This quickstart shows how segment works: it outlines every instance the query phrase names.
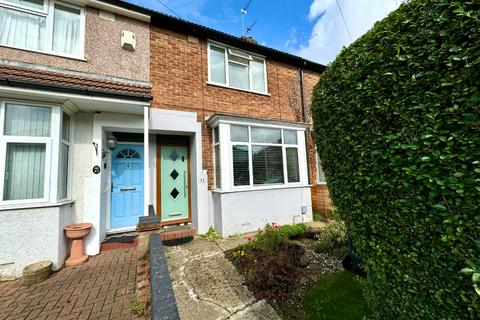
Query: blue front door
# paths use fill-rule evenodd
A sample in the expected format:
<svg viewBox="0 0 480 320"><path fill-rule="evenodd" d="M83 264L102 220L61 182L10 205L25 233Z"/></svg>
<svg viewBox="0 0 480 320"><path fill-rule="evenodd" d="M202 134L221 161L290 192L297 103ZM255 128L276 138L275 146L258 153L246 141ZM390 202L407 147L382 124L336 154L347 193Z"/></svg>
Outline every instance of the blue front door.
<svg viewBox="0 0 480 320"><path fill-rule="evenodd" d="M144 215L144 170L143 145L133 144L118 144L117 148L112 153L112 186L111 199L110 222L110 229L134 226L138 223L139 217Z"/></svg>

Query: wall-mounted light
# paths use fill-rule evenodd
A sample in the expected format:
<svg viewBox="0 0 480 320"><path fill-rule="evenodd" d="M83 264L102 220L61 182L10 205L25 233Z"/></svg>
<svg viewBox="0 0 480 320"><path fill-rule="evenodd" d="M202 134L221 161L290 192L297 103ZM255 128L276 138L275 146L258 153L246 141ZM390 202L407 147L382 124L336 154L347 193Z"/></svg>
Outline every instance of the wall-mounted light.
<svg viewBox="0 0 480 320"><path fill-rule="evenodd" d="M114 137L110 137L108 138L107 139L107 148L111 150L116 148L118 144L117 141L118 140Z"/></svg>

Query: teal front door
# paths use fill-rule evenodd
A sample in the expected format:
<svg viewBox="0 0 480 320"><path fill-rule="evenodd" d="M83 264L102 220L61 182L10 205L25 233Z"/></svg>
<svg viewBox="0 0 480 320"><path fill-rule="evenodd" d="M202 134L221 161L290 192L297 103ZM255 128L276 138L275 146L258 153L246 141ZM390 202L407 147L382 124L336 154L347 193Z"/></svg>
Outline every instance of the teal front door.
<svg viewBox="0 0 480 320"><path fill-rule="evenodd" d="M189 199L189 159L188 146L184 145L160 145L160 190L159 205L162 224L171 224L189 221L190 216Z"/></svg>
<svg viewBox="0 0 480 320"><path fill-rule="evenodd" d="M112 179L110 219L110 229L135 226L138 222L139 217L144 215L144 172L143 145L135 144L118 144L117 148L112 153Z"/></svg>

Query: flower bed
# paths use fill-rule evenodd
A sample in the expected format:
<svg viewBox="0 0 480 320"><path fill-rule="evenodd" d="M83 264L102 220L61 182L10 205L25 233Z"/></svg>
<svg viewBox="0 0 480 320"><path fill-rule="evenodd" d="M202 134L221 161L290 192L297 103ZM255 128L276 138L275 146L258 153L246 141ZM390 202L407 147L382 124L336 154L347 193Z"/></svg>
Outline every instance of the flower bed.
<svg viewBox="0 0 480 320"><path fill-rule="evenodd" d="M308 228L303 224L279 226L277 223L267 224L264 230L259 231L255 236L249 236L247 243L236 247L226 253L229 258L245 278L245 284L254 294L257 299L266 299L283 319L309 319L308 308L304 311L307 297L312 296L312 291L315 286L322 282L323 277L327 276L343 269L341 261L343 256L347 253L345 229L343 223L339 221L332 221L326 228L320 231L318 240L304 238ZM352 293L352 298L357 294L358 290Z"/></svg>

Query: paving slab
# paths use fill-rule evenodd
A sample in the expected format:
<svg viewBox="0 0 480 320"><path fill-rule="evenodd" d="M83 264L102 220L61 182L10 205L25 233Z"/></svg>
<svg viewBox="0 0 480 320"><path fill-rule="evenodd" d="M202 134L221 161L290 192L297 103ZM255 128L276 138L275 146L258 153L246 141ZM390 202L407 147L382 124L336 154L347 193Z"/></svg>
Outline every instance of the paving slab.
<svg viewBox="0 0 480 320"><path fill-rule="evenodd" d="M274 310L265 300L260 300L262 301L258 301L242 310L232 315L229 319L234 320L276 320L280 319L276 312Z"/></svg>
<svg viewBox="0 0 480 320"><path fill-rule="evenodd" d="M258 319L280 319L271 306L264 301L257 301L253 295L243 283L244 279L229 260L224 256L224 250L228 250L247 241L247 235L214 241L198 238L189 243L171 247L165 247L168 265L181 320L197 320Z"/></svg>
<svg viewBox="0 0 480 320"><path fill-rule="evenodd" d="M254 233L250 233L252 234L238 235L240 236L230 237L218 240L215 241L221 249L221 250L225 251L230 250L238 246L239 245L244 244L248 242L248 238L254 236Z"/></svg>

